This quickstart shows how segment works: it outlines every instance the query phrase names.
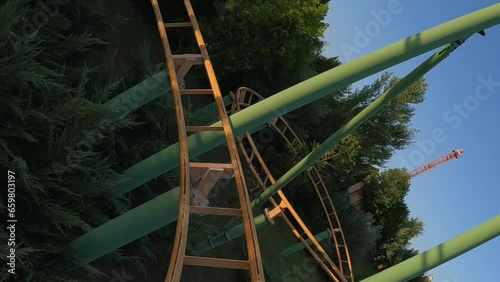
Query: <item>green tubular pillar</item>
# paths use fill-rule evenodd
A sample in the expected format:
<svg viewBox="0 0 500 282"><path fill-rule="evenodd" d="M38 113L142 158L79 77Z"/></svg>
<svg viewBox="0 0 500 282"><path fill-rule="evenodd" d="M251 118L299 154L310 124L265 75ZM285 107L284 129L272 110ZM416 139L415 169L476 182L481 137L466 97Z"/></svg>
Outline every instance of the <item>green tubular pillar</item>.
<svg viewBox="0 0 500 282"><path fill-rule="evenodd" d="M170 95L170 90L169 79L166 71L161 71L130 88L103 104L111 107L116 114L116 118L120 118L125 116L141 107L157 98L163 96ZM216 106L215 102L213 102L199 109L195 110L192 114L194 116L201 116L216 112ZM232 101L231 96L227 95L223 99L224 105L228 106Z"/></svg>
<svg viewBox="0 0 500 282"><path fill-rule="evenodd" d="M299 251L304 249L306 247L300 242L286 248L281 251L281 254L283 257L288 256ZM317 241L320 242L328 238L331 238L329 231L328 230L323 232L322 232L314 236ZM305 240L308 245L310 246L312 245L312 241L310 239L306 239L308 240Z"/></svg>
<svg viewBox="0 0 500 282"><path fill-rule="evenodd" d="M88 263L105 255L129 243L165 226L177 220L177 216L179 192L179 186L139 206L79 237L70 243L70 245L74 252L83 257L84 261ZM241 223L230 231L225 233L220 237L210 241L205 241L195 247L195 251L206 251L216 247L241 236L245 233ZM268 224L266 217L263 214L254 218L254 223L257 228Z"/></svg>
<svg viewBox="0 0 500 282"><path fill-rule="evenodd" d="M177 220L177 216L179 196L179 190L177 186L177 189L173 189L141 205L77 238L69 244L75 253L83 257L85 262L90 262L123 246Z"/></svg>
<svg viewBox="0 0 500 282"><path fill-rule="evenodd" d="M197 252L202 253L221 245L222 245L234 239L244 235L244 229L242 224L239 224L230 230L218 236L217 236L210 240L206 240L201 242L194 246L194 250ZM267 225L268 223L266 216L262 213L261 215L254 217L254 223L256 228L258 228Z"/></svg>
<svg viewBox="0 0 500 282"><path fill-rule="evenodd" d="M361 281L362 282L376 282L399 281L407 281L424 273L477 247L496 237L500 236L500 214L491 219L453 238L409 259Z"/></svg>
<svg viewBox="0 0 500 282"><path fill-rule="evenodd" d="M169 79L166 71L162 71L154 75L139 83L106 102L105 105L109 106L116 114L118 118L125 116L144 105L157 98L166 95L170 93Z"/></svg>
<svg viewBox="0 0 500 282"><path fill-rule="evenodd" d="M82 256L86 262L90 262L103 256L125 245L177 220L178 205L179 197L179 186L137 207L82 235L71 242L70 245L74 252ZM243 235L243 227L229 232L225 235L228 241ZM262 218L258 217L254 217L254 222L257 228L268 223L262 214ZM215 240L213 244L217 246L226 242Z"/></svg>
<svg viewBox="0 0 500 282"><path fill-rule="evenodd" d="M305 81L272 96L231 116L235 136L252 130L276 117L280 116L364 78L451 42L465 38L475 33L500 23L500 4L496 4L444 23L372 52ZM179 165L179 146L175 144L151 156L123 172L127 180L114 190L114 195L119 196L130 191ZM225 139L222 132L200 132L188 137L189 156L193 158L224 143Z"/></svg>
<svg viewBox="0 0 500 282"><path fill-rule="evenodd" d="M402 79L379 97L371 104L364 109L350 121L304 158L296 165L286 173L272 185L267 188L263 193L252 202L252 206L254 207L265 202L288 183L310 166L316 161L325 153L335 146L339 141L352 132L370 117L375 114L386 105L400 93L447 57L456 47L455 43L449 44L442 48L432 56L425 61L414 70ZM210 240L215 240L224 235L219 235ZM235 227L233 227L226 232L232 232ZM233 221L228 224L228 226L234 225Z"/></svg>

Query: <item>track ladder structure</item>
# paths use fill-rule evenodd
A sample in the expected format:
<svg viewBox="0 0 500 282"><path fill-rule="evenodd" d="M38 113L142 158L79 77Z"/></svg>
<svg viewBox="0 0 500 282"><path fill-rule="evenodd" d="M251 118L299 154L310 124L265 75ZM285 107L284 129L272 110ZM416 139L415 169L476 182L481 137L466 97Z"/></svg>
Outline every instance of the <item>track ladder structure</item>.
<svg viewBox="0 0 500 282"><path fill-rule="evenodd" d="M332 260L307 227L281 190L277 192L279 199L279 203L271 196L270 201L275 208L271 211L266 211L266 216L270 219L276 216L281 216L292 232L333 281L353 282L354 280L350 255L342 228L332 200L330 196L327 188L316 165L313 165L305 171L319 198L329 224L329 233L333 241L337 257L337 264ZM265 190L270 185L274 184L275 181L270 171L262 157L250 133L246 132L244 136L238 137L238 142L242 153L248 164L251 171L261 188ZM295 146L303 143L288 123L285 118L279 117L268 123L270 128L282 137L292 150L296 152ZM236 92L231 111L234 113L264 99L261 95L249 88L241 87ZM298 227L293 224L284 212L286 210L295 220ZM312 246L306 243L306 239L312 241ZM336 267L338 263L341 267Z"/></svg>
<svg viewBox="0 0 500 282"><path fill-rule="evenodd" d="M326 186L316 165L312 165L307 171L307 174L320 200L327 219L329 224L329 228L328 230L333 240L337 255L338 261L343 276L349 281L354 281L351 259L344 233L341 226L338 216Z"/></svg>
<svg viewBox="0 0 500 282"><path fill-rule="evenodd" d="M180 198L177 225L174 244L165 282L177 282L181 280L183 265L188 265L232 269L241 269L250 271L251 282L264 281L264 276L255 226L253 222L253 217L248 194L235 140L214 71L197 21L190 0L183 0L190 22L166 23L163 20L157 0L151 0L164 50L171 87L175 105L178 130L180 158ZM244 225L246 249L248 259L242 260L216 258L186 255L186 248L190 214L208 214L222 216L241 216ZM210 163L190 162L188 153L187 132L199 132L202 131L219 131L225 134L230 163ZM181 95L196 95L213 95L217 106L221 126L214 126L186 125ZM205 197L218 178L233 177L235 184L241 208L209 207L207 202L197 201L195 195L201 193ZM172 54L167 35L167 28L192 28L201 54ZM193 65L204 65L210 84L211 89L181 89L178 79L183 77Z"/></svg>

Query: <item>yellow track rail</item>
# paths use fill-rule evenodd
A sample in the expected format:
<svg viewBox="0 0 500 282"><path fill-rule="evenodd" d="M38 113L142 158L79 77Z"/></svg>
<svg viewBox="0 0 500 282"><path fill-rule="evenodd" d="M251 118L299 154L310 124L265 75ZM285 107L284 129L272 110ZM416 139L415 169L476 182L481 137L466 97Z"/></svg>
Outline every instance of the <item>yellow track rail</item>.
<svg viewBox="0 0 500 282"><path fill-rule="evenodd" d="M180 199L175 239L168 271L165 280L167 282L177 282L181 280L183 265L188 265L232 269L244 269L250 272L251 281L264 281L264 277L256 231L253 222L253 217L245 181L234 137L222 97L206 47L190 1L184 0L189 22L175 23L164 23L157 0L151 0L164 50L175 106L180 150ZM186 248L190 213L226 216L241 216L244 224L245 240L248 260L241 260L190 256L186 255ZM209 207L193 200L192 190L194 186L199 184L200 179L210 182L211 172L222 173L233 173L241 208ZM231 163L200 163L190 162L189 158L187 141L187 132L196 132L199 131L222 131L226 138L226 143ZM193 95L196 94L206 94L214 96L222 126L218 127L206 126L188 126L185 121L181 95ZM201 54L185 54L173 55L170 46L167 35L167 28L181 28L184 27L192 27ZM210 89L180 89L178 79L186 74L193 65L204 65L210 84Z"/></svg>
<svg viewBox="0 0 500 282"><path fill-rule="evenodd" d="M320 200L329 224L330 233L333 239L334 245L336 250L338 262L341 266L340 269L333 263L321 246L310 232L281 191L277 193L282 202L279 205L273 198L269 199L275 208L280 206L284 209L287 209L299 225L302 232L297 231L285 214L281 215L294 234L304 245L309 252L326 272L334 281L340 281L334 275L334 272L339 277L341 281L354 281L352 270L352 266L348 249L343 231L332 201L325 184L316 166L314 165L307 170L308 177L313 185ZM240 147L240 151L244 155L251 170L261 188L266 189L268 185L272 185L275 181L265 163L260 155L257 147L253 141L251 135L247 132L245 136L238 139ZM252 89L242 87L237 90L232 107L233 113L260 101L264 98ZM291 128L287 121L282 116L269 123L269 125L292 147L302 143L297 135ZM303 238L304 235L311 240L315 249L311 249ZM243 141L245 141L251 146L250 150L244 146ZM260 168L261 173L257 172L256 166ZM261 174L265 174L263 178Z"/></svg>

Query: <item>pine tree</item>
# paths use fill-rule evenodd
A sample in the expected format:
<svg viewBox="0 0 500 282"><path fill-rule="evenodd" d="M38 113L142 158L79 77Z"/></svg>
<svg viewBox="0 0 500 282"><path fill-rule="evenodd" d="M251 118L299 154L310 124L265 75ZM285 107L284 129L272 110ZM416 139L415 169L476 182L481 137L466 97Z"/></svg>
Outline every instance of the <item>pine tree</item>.
<svg viewBox="0 0 500 282"><path fill-rule="evenodd" d="M124 198L115 199L110 192L120 180L119 172L128 165L116 151L117 143L123 142L122 130L129 130L139 125L131 118L116 119L110 109L102 104L128 86L120 78L114 78L108 65L99 63L95 58L108 44L96 35L98 29L111 26L103 15L98 1L74 1L67 5L60 1L56 3L48 1L9 0L0 7L0 145L0 167L2 172L13 171L16 177L15 215L18 220L16 224L16 281L90 281L101 274L97 269L82 263L80 258L72 252L68 244L74 238L104 223L129 209L131 204L130 199ZM5 258L10 251L4 243L0 248L0 255ZM6 272L1 272L0 277L1 282L14 278ZM0 235L2 243L9 235L3 225ZM129 259L116 252L106 259ZM6 217L6 210L3 205L0 213ZM48 4L53 10L39 9ZM0 202L6 203L4 193Z"/></svg>

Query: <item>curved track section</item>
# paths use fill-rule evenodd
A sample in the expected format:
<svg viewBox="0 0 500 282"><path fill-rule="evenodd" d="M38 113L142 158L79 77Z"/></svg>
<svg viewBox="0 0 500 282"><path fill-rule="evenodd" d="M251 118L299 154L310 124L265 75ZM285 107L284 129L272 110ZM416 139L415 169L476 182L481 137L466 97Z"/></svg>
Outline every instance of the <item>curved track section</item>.
<svg viewBox="0 0 500 282"><path fill-rule="evenodd" d="M173 249L165 282L177 282L181 280L183 265L249 270L251 281L256 282L264 281L264 274L261 261L256 231L253 222L253 217L245 181L235 141L229 120L211 62L192 7L189 0L184 0L189 22L173 23L164 23L157 0L151 0L164 49L170 83L175 105L180 151L180 198L177 225ZM186 255L186 250L190 213L226 216L241 216L243 220L245 235L246 248L248 259L242 260L193 256ZM198 132L200 131L219 131L225 135L230 161L229 163L208 163L190 162L188 153L187 132ZM189 95L192 94L212 94L215 100L222 126L208 126L186 125L181 95ZM211 189L220 178L233 179L233 176L241 208L209 207L207 196ZM167 28L179 28L188 27L192 28L201 54L188 54L172 55L167 35ZM211 89L180 89L179 82L193 65L204 65L210 84Z"/></svg>
<svg viewBox="0 0 500 282"><path fill-rule="evenodd" d="M292 215L299 224L303 232L298 232L288 219L283 213L282 215L285 221L289 226L297 237L325 271L337 282L337 278L332 277L333 272L340 276L343 281L354 281L352 270L352 266L348 249L343 231L336 211L326 186L317 167L313 165L306 172L320 200L327 219L329 224L329 229L337 255L337 260L341 267L338 269L333 263L313 236L290 204L283 193L279 190L278 195L281 199L281 203L277 204L273 198L269 199L275 207L281 206L288 209ZM251 136L248 132L242 137L238 138L240 149L250 167L252 172L260 186L264 189L275 182L270 172L259 153L257 148ZM240 87L236 92L232 106L232 112L236 112L253 104L263 100L262 96L251 89L244 87ZM302 143L297 135L291 128L287 121L282 117L278 117L269 123L269 126L279 133L294 151L294 146ZM302 237L303 234L312 241L315 248L319 255L307 245ZM256 169L260 167L260 173ZM250 147L244 145L246 142Z"/></svg>

